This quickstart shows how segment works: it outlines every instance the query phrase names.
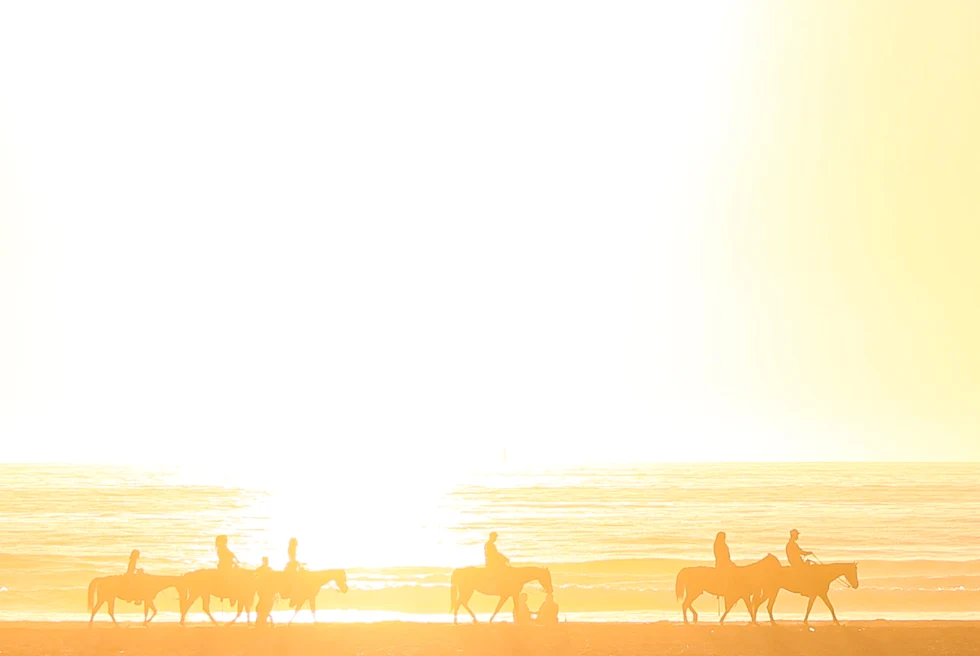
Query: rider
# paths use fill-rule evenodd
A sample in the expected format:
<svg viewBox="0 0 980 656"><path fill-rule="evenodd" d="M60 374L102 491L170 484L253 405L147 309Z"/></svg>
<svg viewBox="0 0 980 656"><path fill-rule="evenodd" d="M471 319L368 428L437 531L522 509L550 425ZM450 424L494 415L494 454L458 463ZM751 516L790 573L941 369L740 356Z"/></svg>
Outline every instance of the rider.
<svg viewBox="0 0 980 656"><path fill-rule="evenodd" d="M218 558L218 570L225 570L240 566L236 555L227 547L228 538L224 535L220 535L216 537L215 546Z"/></svg>
<svg viewBox="0 0 980 656"><path fill-rule="evenodd" d="M139 575L143 573L143 569L136 567L140 554L139 549L133 549L130 555L127 569L125 574L127 577ZM141 605L142 601L140 600L135 600L135 605Z"/></svg>
<svg viewBox="0 0 980 656"><path fill-rule="evenodd" d="M127 566L126 575L134 575L143 573L143 569L136 567L140 554L139 549L133 549L129 557L128 568Z"/></svg>
<svg viewBox="0 0 980 656"><path fill-rule="evenodd" d="M262 557L262 561L261 565L257 568L256 573L266 573L272 571L269 565L268 557Z"/></svg>
<svg viewBox="0 0 980 656"><path fill-rule="evenodd" d="M496 582L503 569L509 566L509 559L500 553L495 544L498 534L495 532L491 532L488 541L484 544L485 563L492 587L496 587Z"/></svg>
<svg viewBox="0 0 980 656"><path fill-rule="evenodd" d="M301 566L297 559L297 554L298 540L294 537L289 540L287 552L288 552L288 562L284 569L285 572L296 572L300 570Z"/></svg>
<svg viewBox="0 0 980 656"><path fill-rule="evenodd" d="M734 566L730 556L729 548L726 542L726 534L723 532L718 532L715 539L713 548L716 568L729 567Z"/></svg>
<svg viewBox="0 0 980 656"><path fill-rule="evenodd" d="M786 546L786 553L790 566L802 566L808 564L813 564L808 560L805 561L803 557L813 555L813 552L804 550L800 547L797 541L799 533L796 529L792 529L790 533L790 538Z"/></svg>
<svg viewBox="0 0 980 656"><path fill-rule="evenodd" d="M500 553L495 544L498 534L495 532L490 532L488 541L484 544L485 563L488 570L497 570L500 568L509 566L509 559Z"/></svg>

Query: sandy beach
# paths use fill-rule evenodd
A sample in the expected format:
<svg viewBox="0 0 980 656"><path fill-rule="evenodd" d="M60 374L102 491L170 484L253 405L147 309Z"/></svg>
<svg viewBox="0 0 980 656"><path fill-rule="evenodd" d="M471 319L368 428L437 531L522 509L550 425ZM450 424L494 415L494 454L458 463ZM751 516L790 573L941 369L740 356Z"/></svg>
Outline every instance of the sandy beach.
<svg viewBox="0 0 980 656"><path fill-rule="evenodd" d="M847 623L841 627L817 622L810 631L798 623L785 623L779 626L715 625L686 626L676 623L565 623L556 627L516 626L507 623L451 626L446 624L401 623L296 625L271 628L196 626L185 628L172 624L161 624L145 628L133 623L116 628L102 622L91 627L74 623L6 623L0 626L0 655L72 654L76 656L182 654L355 654L359 655L516 654L676 654L699 655L752 654L838 656L849 654L932 655L976 654L980 648L980 622L918 622L873 621Z"/></svg>

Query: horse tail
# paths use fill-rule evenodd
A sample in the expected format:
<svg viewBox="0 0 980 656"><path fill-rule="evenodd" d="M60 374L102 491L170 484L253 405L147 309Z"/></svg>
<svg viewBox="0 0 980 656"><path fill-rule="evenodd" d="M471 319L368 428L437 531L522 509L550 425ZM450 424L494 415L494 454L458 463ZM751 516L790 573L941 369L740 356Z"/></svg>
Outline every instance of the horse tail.
<svg viewBox="0 0 980 656"><path fill-rule="evenodd" d="M88 587L88 596L87 607L88 611L91 611L94 605L95 595L98 586L102 579L98 577L93 579L90 583Z"/></svg>
<svg viewBox="0 0 980 656"><path fill-rule="evenodd" d="M453 611L455 610L459 597L459 590L457 580L457 576L458 572L455 571L452 573L451 580L450 597L451 601L450 610Z"/></svg>
<svg viewBox="0 0 980 656"><path fill-rule="evenodd" d="M684 597L686 577L686 572L683 568L678 574L676 578L675 585L675 589L676 599L680 600Z"/></svg>

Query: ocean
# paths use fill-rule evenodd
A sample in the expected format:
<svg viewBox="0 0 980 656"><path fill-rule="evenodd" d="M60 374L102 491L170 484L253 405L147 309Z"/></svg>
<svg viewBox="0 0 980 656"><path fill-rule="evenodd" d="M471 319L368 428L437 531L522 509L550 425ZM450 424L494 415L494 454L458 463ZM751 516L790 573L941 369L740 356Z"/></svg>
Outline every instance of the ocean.
<svg viewBox="0 0 980 656"><path fill-rule="evenodd" d="M225 533L240 560L253 567L266 555L277 569L285 563L288 537L299 538L299 559L312 568L347 568L349 593L324 588L317 602L319 621L367 621L389 619L448 621L450 569L482 562L482 544L491 530L499 533L498 547L515 564L547 565L551 569L561 616L569 620L681 621L673 580L682 566L711 564L714 533L725 530L734 561L744 565L772 552L785 562L784 548L791 528L800 530L800 544L824 562L857 561L860 583L856 590L833 584L830 596L841 619L980 619L980 464L765 464L675 464L565 469L556 471L510 468L448 479L410 471L384 480L326 469L320 476L275 476L155 467L48 465L0 465L0 620L86 620L86 586L93 577L124 572L131 548L142 551L140 565L148 572L167 575L215 565L214 536ZM806 600L782 592L775 608L777 620L801 620ZM173 620L178 606L173 589L159 595L160 621ZM706 595L695 604L705 621L717 621L717 601ZM143 609L122 602L116 611L120 619L135 620ZM473 608L487 618L496 600L476 596ZM527 586L532 609L544 598L541 588L534 582ZM731 615L734 622L748 619L741 606ZM830 618L818 600L813 617ZM199 605L190 617L200 622ZM312 619L306 610L296 621Z"/></svg>

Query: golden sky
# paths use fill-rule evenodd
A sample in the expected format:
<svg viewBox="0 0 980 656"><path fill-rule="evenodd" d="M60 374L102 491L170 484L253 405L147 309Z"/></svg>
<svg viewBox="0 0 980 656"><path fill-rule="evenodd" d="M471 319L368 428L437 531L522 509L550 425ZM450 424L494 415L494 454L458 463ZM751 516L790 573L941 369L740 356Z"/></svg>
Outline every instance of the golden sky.
<svg viewBox="0 0 980 656"><path fill-rule="evenodd" d="M980 459L980 222L980 4L973 2L761 2L711 7L503 2L481 9L448 3L243 8L235 3L175 3L155 9L124 3L4 6L0 11L0 432L3 460L146 460L231 457L247 462L328 445L346 459L388 453L392 462L484 462L500 456L546 464L652 460Z"/></svg>

